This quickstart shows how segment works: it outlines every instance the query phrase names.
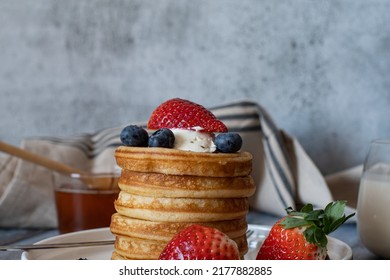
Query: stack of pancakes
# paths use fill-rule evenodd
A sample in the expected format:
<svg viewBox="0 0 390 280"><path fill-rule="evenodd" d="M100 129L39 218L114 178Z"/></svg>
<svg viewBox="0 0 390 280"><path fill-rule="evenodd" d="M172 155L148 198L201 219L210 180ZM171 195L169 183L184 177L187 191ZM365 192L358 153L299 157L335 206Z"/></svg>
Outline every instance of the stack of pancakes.
<svg viewBox="0 0 390 280"><path fill-rule="evenodd" d="M250 175L252 168L252 157L248 152L230 153L203 153L163 148L146 148L121 146L116 150L115 155L117 163L122 170L119 182L120 193L115 203L116 212L112 217L110 228L111 232L116 236L115 249L112 255L112 259L158 259L161 252L174 235L183 228L195 223L217 228L226 234L237 243L242 258L248 249L246 234L247 227L246 216L248 209L248 197L254 193L255 189L253 180Z"/></svg>

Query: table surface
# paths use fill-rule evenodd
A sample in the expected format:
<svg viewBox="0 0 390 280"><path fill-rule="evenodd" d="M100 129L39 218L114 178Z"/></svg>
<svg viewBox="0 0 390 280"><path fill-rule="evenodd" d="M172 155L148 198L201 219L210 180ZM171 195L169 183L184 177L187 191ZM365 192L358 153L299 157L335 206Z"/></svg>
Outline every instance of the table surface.
<svg viewBox="0 0 390 280"><path fill-rule="evenodd" d="M21 244L31 244L39 241L59 234L58 230L54 229L30 229L0 228L0 245ZM344 242L352 248L353 254L353 259L358 260L366 260L381 259L374 255L366 249L359 238L356 227L356 223L351 222L341 226L337 231L331 234L331 236ZM274 216L262 213L252 211L248 213L247 220L248 224L271 225L279 218ZM0 260L20 260L22 252L20 251L0 251Z"/></svg>

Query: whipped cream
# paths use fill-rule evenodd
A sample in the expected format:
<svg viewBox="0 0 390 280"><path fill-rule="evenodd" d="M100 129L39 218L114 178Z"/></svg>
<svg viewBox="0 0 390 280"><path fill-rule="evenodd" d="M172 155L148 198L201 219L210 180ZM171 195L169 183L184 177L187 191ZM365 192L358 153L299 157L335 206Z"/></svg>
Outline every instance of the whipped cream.
<svg viewBox="0 0 390 280"><path fill-rule="evenodd" d="M216 151L216 147L213 141L213 133L202 132L202 127L195 127L191 129L171 129L175 136L175 142L173 148L186 151L203 152L212 152Z"/></svg>

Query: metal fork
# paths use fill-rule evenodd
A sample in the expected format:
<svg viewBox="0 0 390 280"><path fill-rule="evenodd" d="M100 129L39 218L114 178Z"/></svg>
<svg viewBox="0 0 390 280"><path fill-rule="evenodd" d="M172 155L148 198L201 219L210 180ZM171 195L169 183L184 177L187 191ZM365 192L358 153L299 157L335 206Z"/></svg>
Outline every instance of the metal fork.
<svg viewBox="0 0 390 280"><path fill-rule="evenodd" d="M98 241L76 242L65 243L47 244L36 244L22 245L18 245L0 246L0 251L17 250L31 250L42 249L63 248L77 247L94 246L110 245L114 244L114 240L105 240L103 241Z"/></svg>
<svg viewBox="0 0 390 280"><path fill-rule="evenodd" d="M255 230L249 229L248 229L246 233L246 237L248 238L253 235L254 231Z"/></svg>
<svg viewBox="0 0 390 280"><path fill-rule="evenodd" d="M18 245L0 246L0 251L15 250L31 250L42 249L63 248L78 247L93 246L110 245L114 244L114 240L105 240L104 241L100 241L78 242L63 243L51 244L36 244L22 245ZM255 230L249 229L248 229L246 233L246 237L248 238L253 235L254 231Z"/></svg>

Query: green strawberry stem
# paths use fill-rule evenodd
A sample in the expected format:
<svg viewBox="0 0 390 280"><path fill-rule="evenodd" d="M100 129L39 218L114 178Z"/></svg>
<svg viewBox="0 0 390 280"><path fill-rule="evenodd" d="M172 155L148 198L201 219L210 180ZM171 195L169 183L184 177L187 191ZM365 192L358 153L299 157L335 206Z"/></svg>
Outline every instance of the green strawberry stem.
<svg viewBox="0 0 390 280"><path fill-rule="evenodd" d="M323 248L327 246L327 235L335 230L350 218L356 214L354 213L347 216L343 213L346 205L346 201L335 201L330 203L323 209L314 210L312 204L307 204L299 211L295 211L290 207L286 208L287 215L284 220L280 223L284 229L289 229L299 227L303 229L303 233L307 241Z"/></svg>

